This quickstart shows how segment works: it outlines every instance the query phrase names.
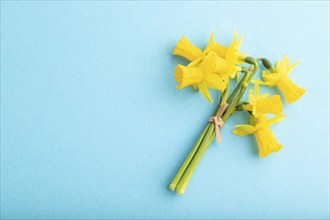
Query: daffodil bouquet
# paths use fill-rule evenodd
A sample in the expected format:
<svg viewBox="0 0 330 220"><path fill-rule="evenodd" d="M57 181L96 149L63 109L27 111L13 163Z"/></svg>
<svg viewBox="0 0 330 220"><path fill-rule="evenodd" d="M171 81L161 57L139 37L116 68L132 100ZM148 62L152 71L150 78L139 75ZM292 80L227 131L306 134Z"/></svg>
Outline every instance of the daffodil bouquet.
<svg viewBox="0 0 330 220"><path fill-rule="evenodd" d="M242 43L242 36L238 41L235 30L232 43L227 47L216 43L212 33L207 45L204 50L201 50L190 43L185 36L180 39L172 53L174 54L183 57L191 62L186 66L182 65L177 65L174 71L174 79L178 82L177 89L182 89L189 86L199 91L209 102L214 103L208 89L214 89L220 91L221 98L213 116L210 117L206 126L197 140L195 144L174 177L168 188L178 194L183 194L192 175L199 162L209 146L215 138L219 144L221 140L220 130L231 115L238 111L246 111L249 118L249 124L240 124L235 126L232 133L239 136L254 135L259 149L259 157L264 157L271 153L279 151L282 147L278 142L269 127L273 124L280 122L286 116L281 112L283 111L281 97L280 95L260 94L259 89L260 84L271 88L276 86L283 96L288 104L294 103L297 100L305 93L305 90L296 85L288 76L291 71L298 63L291 64L287 56L277 62L274 68L271 62L265 58L259 58L255 59L239 51ZM250 83L254 83L254 90L250 90L246 101L241 100ZM261 74L261 79L254 79L259 67L258 63L262 63L264 68ZM230 91L230 84L235 84L235 88ZM242 78L239 74L243 74ZM232 78L237 80L230 80Z"/></svg>

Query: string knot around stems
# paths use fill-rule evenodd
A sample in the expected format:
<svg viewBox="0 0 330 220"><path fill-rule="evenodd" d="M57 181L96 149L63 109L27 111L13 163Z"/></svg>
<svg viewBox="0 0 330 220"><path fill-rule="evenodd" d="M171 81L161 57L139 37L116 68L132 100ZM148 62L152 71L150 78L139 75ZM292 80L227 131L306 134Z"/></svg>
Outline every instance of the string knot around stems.
<svg viewBox="0 0 330 220"><path fill-rule="evenodd" d="M228 106L228 103L225 102L221 104L219 110L215 116L211 117L210 116L209 122L214 123L214 126L216 138L218 145L221 141L220 129L224 126L224 122L221 117Z"/></svg>

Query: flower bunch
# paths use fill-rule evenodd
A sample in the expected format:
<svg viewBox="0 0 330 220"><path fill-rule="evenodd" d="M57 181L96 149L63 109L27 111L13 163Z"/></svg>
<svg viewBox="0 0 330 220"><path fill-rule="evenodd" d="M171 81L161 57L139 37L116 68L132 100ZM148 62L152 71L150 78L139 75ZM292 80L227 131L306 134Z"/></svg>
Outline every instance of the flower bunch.
<svg viewBox="0 0 330 220"><path fill-rule="evenodd" d="M174 54L183 57L191 62L187 65L177 65L174 71L174 79L178 82L177 89L182 89L189 86L199 91L209 102L214 103L208 89L220 90L221 98L213 116L209 118L207 125L197 140L194 146L186 158L168 187L170 190L175 191L179 194L183 194L192 175L199 162L209 146L216 136L218 144L221 141L220 130L229 117L238 111L246 111L249 117L249 124L241 124L234 127L232 133L239 136L243 136L254 134L259 150L259 157L264 157L271 153L279 151L282 147L276 139L270 128L271 125L282 121L284 117L281 96L279 95L260 94L258 86L263 85L270 88L276 86L283 96L288 104L294 103L297 100L304 94L305 90L296 85L288 76L291 71L298 63L291 64L287 56L277 62L274 68L270 61L264 58L255 59L239 51L244 37L240 37L237 41L237 35L235 30L233 40L228 47L219 44L214 41L214 35L212 34L205 49L202 50L190 43L188 39L184 36L180 39L172 53ZM250 83L254 83L254 90L250 89L247 101L241 101L242 98ZM264 69L261 74L261 79L253 79L259 68L258 63L263 63ZM236 87L230 93L230 84L236 84ZM243 73L243 77L239 81L240 73ZM271 119L268 115L272 115ZM229 80L235 78L236 80Z"/></svg>

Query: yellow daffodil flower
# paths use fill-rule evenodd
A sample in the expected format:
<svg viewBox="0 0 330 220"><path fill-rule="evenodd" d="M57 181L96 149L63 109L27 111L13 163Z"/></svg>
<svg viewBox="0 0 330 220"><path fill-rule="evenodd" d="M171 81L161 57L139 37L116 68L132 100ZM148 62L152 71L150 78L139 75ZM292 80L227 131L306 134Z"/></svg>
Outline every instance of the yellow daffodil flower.
<svg viewBox="0 0 330 220"><path fill-rule="evenodd" d="M209 88L215 89L223 91L228 81L228 77L234 77L238 72L242 70L241 67L237 66L241 61L238 50L240 48L242 41L241 37L237 42L236 31L235 29L234 36L234 40L224 52L224 47L214 42L214 35L212 34L207 45L203 51L191 44L188 39L184 36L180 39L172 53L181 56L191 61L191 62L188 66L178 65L175 69L175 79L179 84L176 89L181 89L187 86L191 86L195 89L198 89L208 101L212 102L208 89Z"/></svg>
<svg viewBox="0 0 330 220"><path fill-rule="evenodd" d="M191 65L185 66L181 65L177 65L174 71L174 79L178 82L177 89L181 89L187 86L196 85L199 89L199 90L206 99L212 103L213 101L208 90L208 88L214 89L218 90L223 91L226 86L229 78L214 71L217 65L217 55L213 52L211 52L206 55L205 59L200 62L197 60Z"/></svg>
<svg viewBox="0 0 330 220"><path fill-rule="evenodd" d="M202 50L201 50L195 46L184 36L180 39L175 48L173 51L173 55L178 55L183 57L191 61L193 61L196 59L201 57L209 52L213 51L214 52L220 57L225 59L226 57L227 52L229 48L219 44L214 41L214 35L212 32L208 43L203 52ZM234 30L234 44L233 46L236 51L237 49L239 58L239 60L236 64L240 64L244 63L240 60L242 60L247 56L243 53L239 52L238 50L240 49L242 43L243 37L243 35L237 42L236 38L237 38L236 30Z"/></svg>
<svg viewBox="0 0 330 220"><path fill-rule="evenodd" d="M241 61L239 58L239 51L238 51L241 45L242 41L242 37L237 42L236 35L236 30L234 33L234 37L233 41L230 45L225 54L225 57L223 57L224 53L223 47L218 45L217 45L212 48L212 51L214 51L217 53L218 57L217 63L218 63L216 71L220 73L223 73L233 78L236 76L237 72L241 72L241 67L237 66Z"/></svg>
<svg viewBox="0 0 330 220"><path fill-rule="evenodd" d="M264 81L265 82L261 84L267 85L269 87L277 86L278 88L283 94L285 98L286 102L290 104L295 102L297 100L305 93L305 89L302 88L296 85L288 76L288 75L292 70L293 68L299 64L298 62L294 63L295 64L290 65L290 62L287 56L285 55L283 59L284 60L277 61L275 70L273 73L269 73L265 71L262 72L262 77Z"/></svg>
<svg viewBox="0 0 330 220"><path fill-rule="evenodd" d="M173 55L178 55L183 57L193 62L197 60L199 60L199 61L203 58L205 58L206 54L212 51L214 51L213 49L217 47L218 44L214 42L214 34L212 33L211 35L208 43L203 52L202 50L201 50L192 44L191 44L189 40L184 36L180 39L173 51Z"/></svg>
<svg viewBox="0 0 330 220"><path fill-rule="evenodd" d="M267 117L263 115L261 115L257 118L255 118L252 114L250 117L250 125L246 124L242 125L236 125L233 131L232 130L233 134L240 136L244 136L252 134L254 134L255 137L258 145L259 151L259 157L264 157L271 153L276 152L278 152L282 147L282 145L278 143L270 128L269 128L271 125L281 121L285 115L278 115L273 118L269 119L265 118Z"/></svg>
<svg viewBox="0 0 330 220"><path fill-rule="evenodd" d="M218 56L225 59L229 48L219 44L213 41L213 34L212 34L209 41L208 46L205 50L207 51L207 49L210 51L214 51ZM246 56L244 53L240 52L239 51L240 48L243 40L243 34L238 41L236 40L237 36L237 33L235 28L234 33L234 39L233 44L232 42L234 48L238 53L238 57L240 58L236 64L240 64L244 63L240 60L243 60Z"/></svg>
<svg viewBox="0 0 330 220"><path fill-rule="evenodd" d="M203 52L198 48L192 44L190 42L184 35L179 41L173 51L173 55L178 55L183 57L191 61L192 61L202 56Z"/></svg>
<svg viewBox="0 0 330 220"><path fill-rule="evenodd" d="M270 95L266 93L259 95L259 79L258 79L253 83L255 83L255 87L254 91L255 95L253 95L253 91L251 89L249 92L249 97L248 95L249 103L249 104L243 106L243 110L247 110L252 112L253 116L257 117L261 114L271 113L276 115L281 113L283 111L282 107L282 103L279 95L275 95L268 97Z"/></svg>

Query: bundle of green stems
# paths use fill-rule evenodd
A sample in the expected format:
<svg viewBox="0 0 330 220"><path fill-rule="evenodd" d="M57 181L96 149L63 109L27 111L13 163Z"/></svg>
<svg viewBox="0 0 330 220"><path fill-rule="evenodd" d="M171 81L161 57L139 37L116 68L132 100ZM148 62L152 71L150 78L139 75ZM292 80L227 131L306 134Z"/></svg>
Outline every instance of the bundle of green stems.
<svg viewBox="0 0 330 220"><path fill-rule="evenodd" d="M175 190L177 194L181 195L184 193L188 183L193 173L204 154L214 139L215 137L215 126L213 122L208 122L206 126L192 149L189 153L170 184L169 184L168 188L173 191ZM244 94L248 86L258 69L258 61L263 59L255 59L251 57L245 57L244 62L251 65L248 69L243 66L241 71L244 75L228 98L230 86L230 81L223 92L218 106L214 114L215 117L219 113L221 105L224 103L228 103L228 106L221 118L223 122L226 122L231 115L236 111L241 110L242 103L240 101Z"/></svg>

